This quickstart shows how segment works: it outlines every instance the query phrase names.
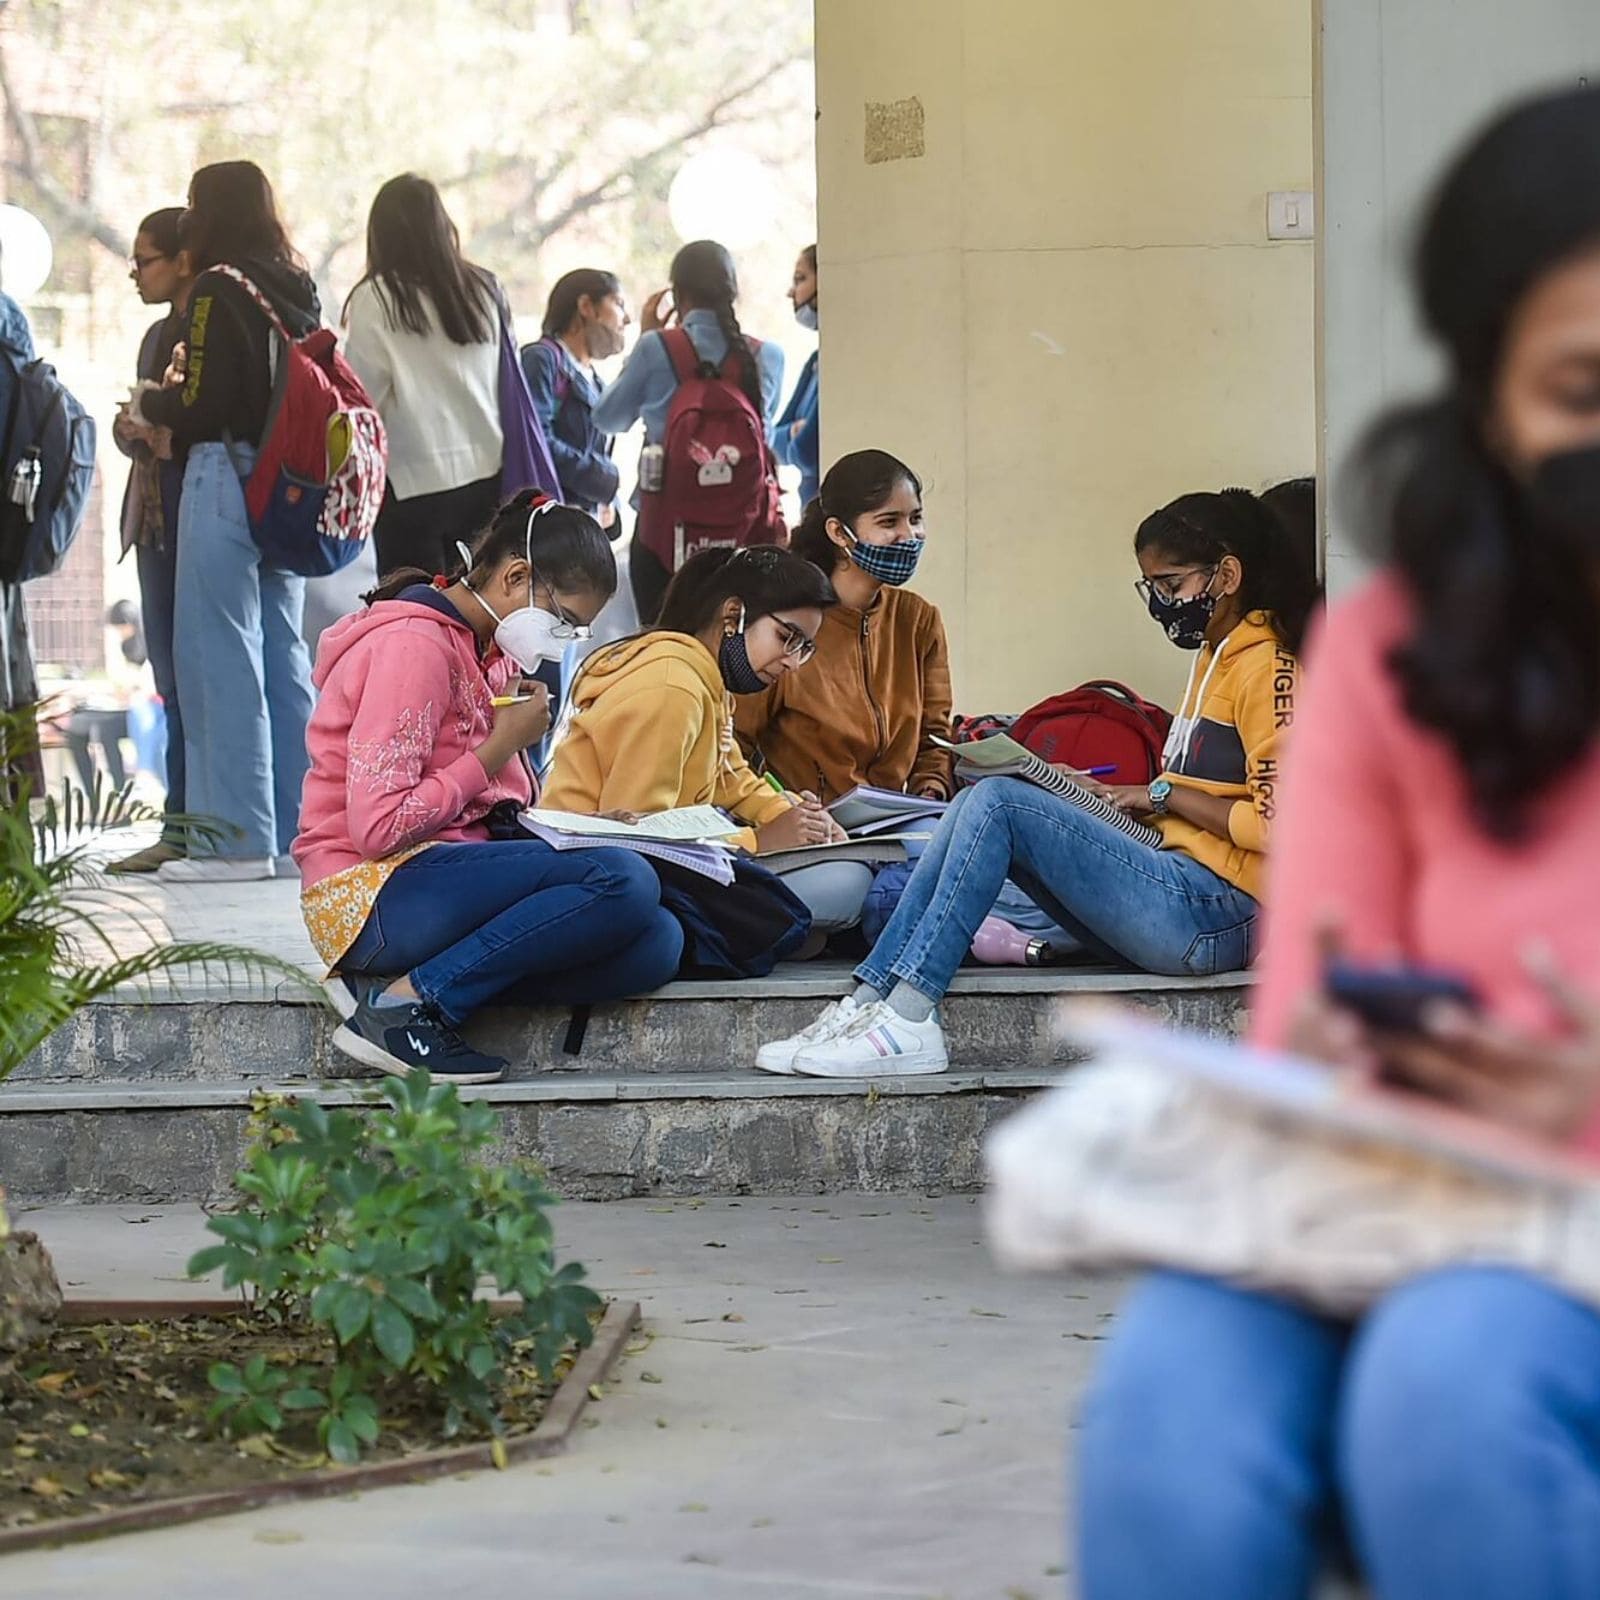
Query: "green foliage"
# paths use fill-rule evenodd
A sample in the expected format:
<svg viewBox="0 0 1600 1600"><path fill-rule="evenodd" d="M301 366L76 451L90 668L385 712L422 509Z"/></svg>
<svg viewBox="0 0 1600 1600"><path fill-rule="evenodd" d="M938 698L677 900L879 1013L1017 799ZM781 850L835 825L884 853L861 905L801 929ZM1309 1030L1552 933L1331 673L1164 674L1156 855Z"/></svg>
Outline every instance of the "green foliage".
<svg viewBox="0 0 1600 1600"><path fill-rule="evenodd" d="M91 846L107 826L155 819L159 815L99 786L89 795L65 786L60 797L36 803L26 782L12 777L38 743L33 709L0 713L0 1081L7 1077L34 1048L91 1001L120 987L138 988L155 974L197 969L304 978L295 968L234 945L174 941L135 889L106 878L96 866ZM196 821L187 825L193 838L215 838L218 829Z"/></svg>
<svg viewBox="0 0 1600 1600"><path fill-rule="evenodd" d="M381 1397L395 1384L420 1386L437 1400L447 1438L469 1419L497 1428L497 1395L510 1352L526 1352L547 1377L566 1348L587 1343L598 1298L584 1283L581 1265L555 1266L547 1189L527 1167L491 1164L482 1157L498 1132L498 1116L488 1104L462 1101L454 1087L419 1074L387 1081L370 1110L327 1108L313 1101L275 1101L257 1107L258 1139L236 1181L245 1204L207 1223L219 1240L189 1261L191 1276L220 1269L226 1288L243 1287L265 1316L326 1328L332 1348L329 1367L275 1371L258 1359L241 1370L225 1364L212 1369L213 1418L236 1433L279 1432L300 1416L316 1418L322 1445L335 1460L353 1461L379 1437ZM498 1316L477 1290L486 1281L517 1306Z"/></svg>

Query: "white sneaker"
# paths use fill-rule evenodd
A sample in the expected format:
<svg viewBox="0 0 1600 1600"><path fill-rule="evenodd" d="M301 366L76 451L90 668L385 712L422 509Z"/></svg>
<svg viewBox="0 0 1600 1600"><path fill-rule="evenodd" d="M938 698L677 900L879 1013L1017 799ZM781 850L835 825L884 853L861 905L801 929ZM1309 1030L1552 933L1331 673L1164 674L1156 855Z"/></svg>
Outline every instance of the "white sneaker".
<svg viewBox="0 0 1600 1600"><path fill-rule="evenodd" d="M861 1010L852 994L830 1004L813 1023L793 1036L764 1045L757 1052L755 1063L759 1070L777 1074L792 1075L795 1071L795 1058L801 1051L834 1038L848 1027Z"/></svg>
<svg viewBox="0 0 1600 1600"><path fill-rule="evenodd" d="M886 1000L859 1009L849 1029L820 1044L807 1047L796 1054L792 1070L800 1075L834 1078L863 1078L940 1073L948 1068L949 1058L936 1012L923 1022L911 1022L899 1015Z"/></svg>
<svg viewBox="0 0 1600 1600"><path fill-rule="evenodd" d="M219 856L207 856L173 861L161 866L157 880L162 883L181 882L230 882L268 880L276 875L272 858L243 858Z"/></svg>

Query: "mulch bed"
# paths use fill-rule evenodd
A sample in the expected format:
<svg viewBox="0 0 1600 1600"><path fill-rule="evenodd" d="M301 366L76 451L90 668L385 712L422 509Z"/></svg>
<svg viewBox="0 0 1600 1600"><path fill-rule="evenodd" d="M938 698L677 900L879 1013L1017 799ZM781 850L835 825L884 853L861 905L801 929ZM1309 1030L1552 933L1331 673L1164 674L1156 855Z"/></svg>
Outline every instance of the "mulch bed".
<svg viewBox="0 0 1600 1600"><path fill-rule="evenodd" d="M211 1363L228 1360L241 1367L257 1352L282 1365L323 1364L329 1358L325 1336L296 1333L214 1305L199 1315L186 1305L68 1307L69 1320L10 1374L0 1374L0 1552L217 1514L288 1498L315 1497L556 1453L563 1447L595 1385L618 1359L638 1318L638 1306L613 1302L599 1326L593 1346L564 1360L556 1385L542 1382L529 1364L511 1367L502 1400L505 1437L497 1450L483 1431L441 1439L439 1409L410 1386L395 1385L380 1396L383 1436L356 1467L332 1467L317 1442L314 1420L278 1436L233 1440L219 1436L205 1418L215 1396L206 1379Z"/></svg>

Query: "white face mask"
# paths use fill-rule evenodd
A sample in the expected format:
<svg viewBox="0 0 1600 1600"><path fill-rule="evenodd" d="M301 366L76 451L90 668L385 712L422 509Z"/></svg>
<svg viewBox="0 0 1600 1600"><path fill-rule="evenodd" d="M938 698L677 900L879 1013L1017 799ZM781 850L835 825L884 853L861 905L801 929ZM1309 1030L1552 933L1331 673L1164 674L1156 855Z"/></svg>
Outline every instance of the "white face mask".
<svg viewBox="0 0 1600 1600"><path fill-rule="evenodd" d="M562 661L569 643L588 632L565 619L555 615L532 602L502 617L468 584L468 590L497 624L493 640L498 648L526 674L533 674L543 661ZM472 556L463 544L457 547L470 569Z"/></svg>

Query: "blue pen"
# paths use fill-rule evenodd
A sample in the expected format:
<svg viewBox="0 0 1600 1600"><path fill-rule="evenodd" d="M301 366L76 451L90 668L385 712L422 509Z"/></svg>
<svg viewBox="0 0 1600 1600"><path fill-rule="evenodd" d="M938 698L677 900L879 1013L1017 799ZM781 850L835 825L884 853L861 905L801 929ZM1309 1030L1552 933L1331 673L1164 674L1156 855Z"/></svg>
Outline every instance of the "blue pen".
<svg viewBox="0 0 1600 1600"><path fill-rule="evenodd" d="M1085 770L1085 775L1096 778L1112 775L1118 770L1115 764L1092 767Z"/></svg>

